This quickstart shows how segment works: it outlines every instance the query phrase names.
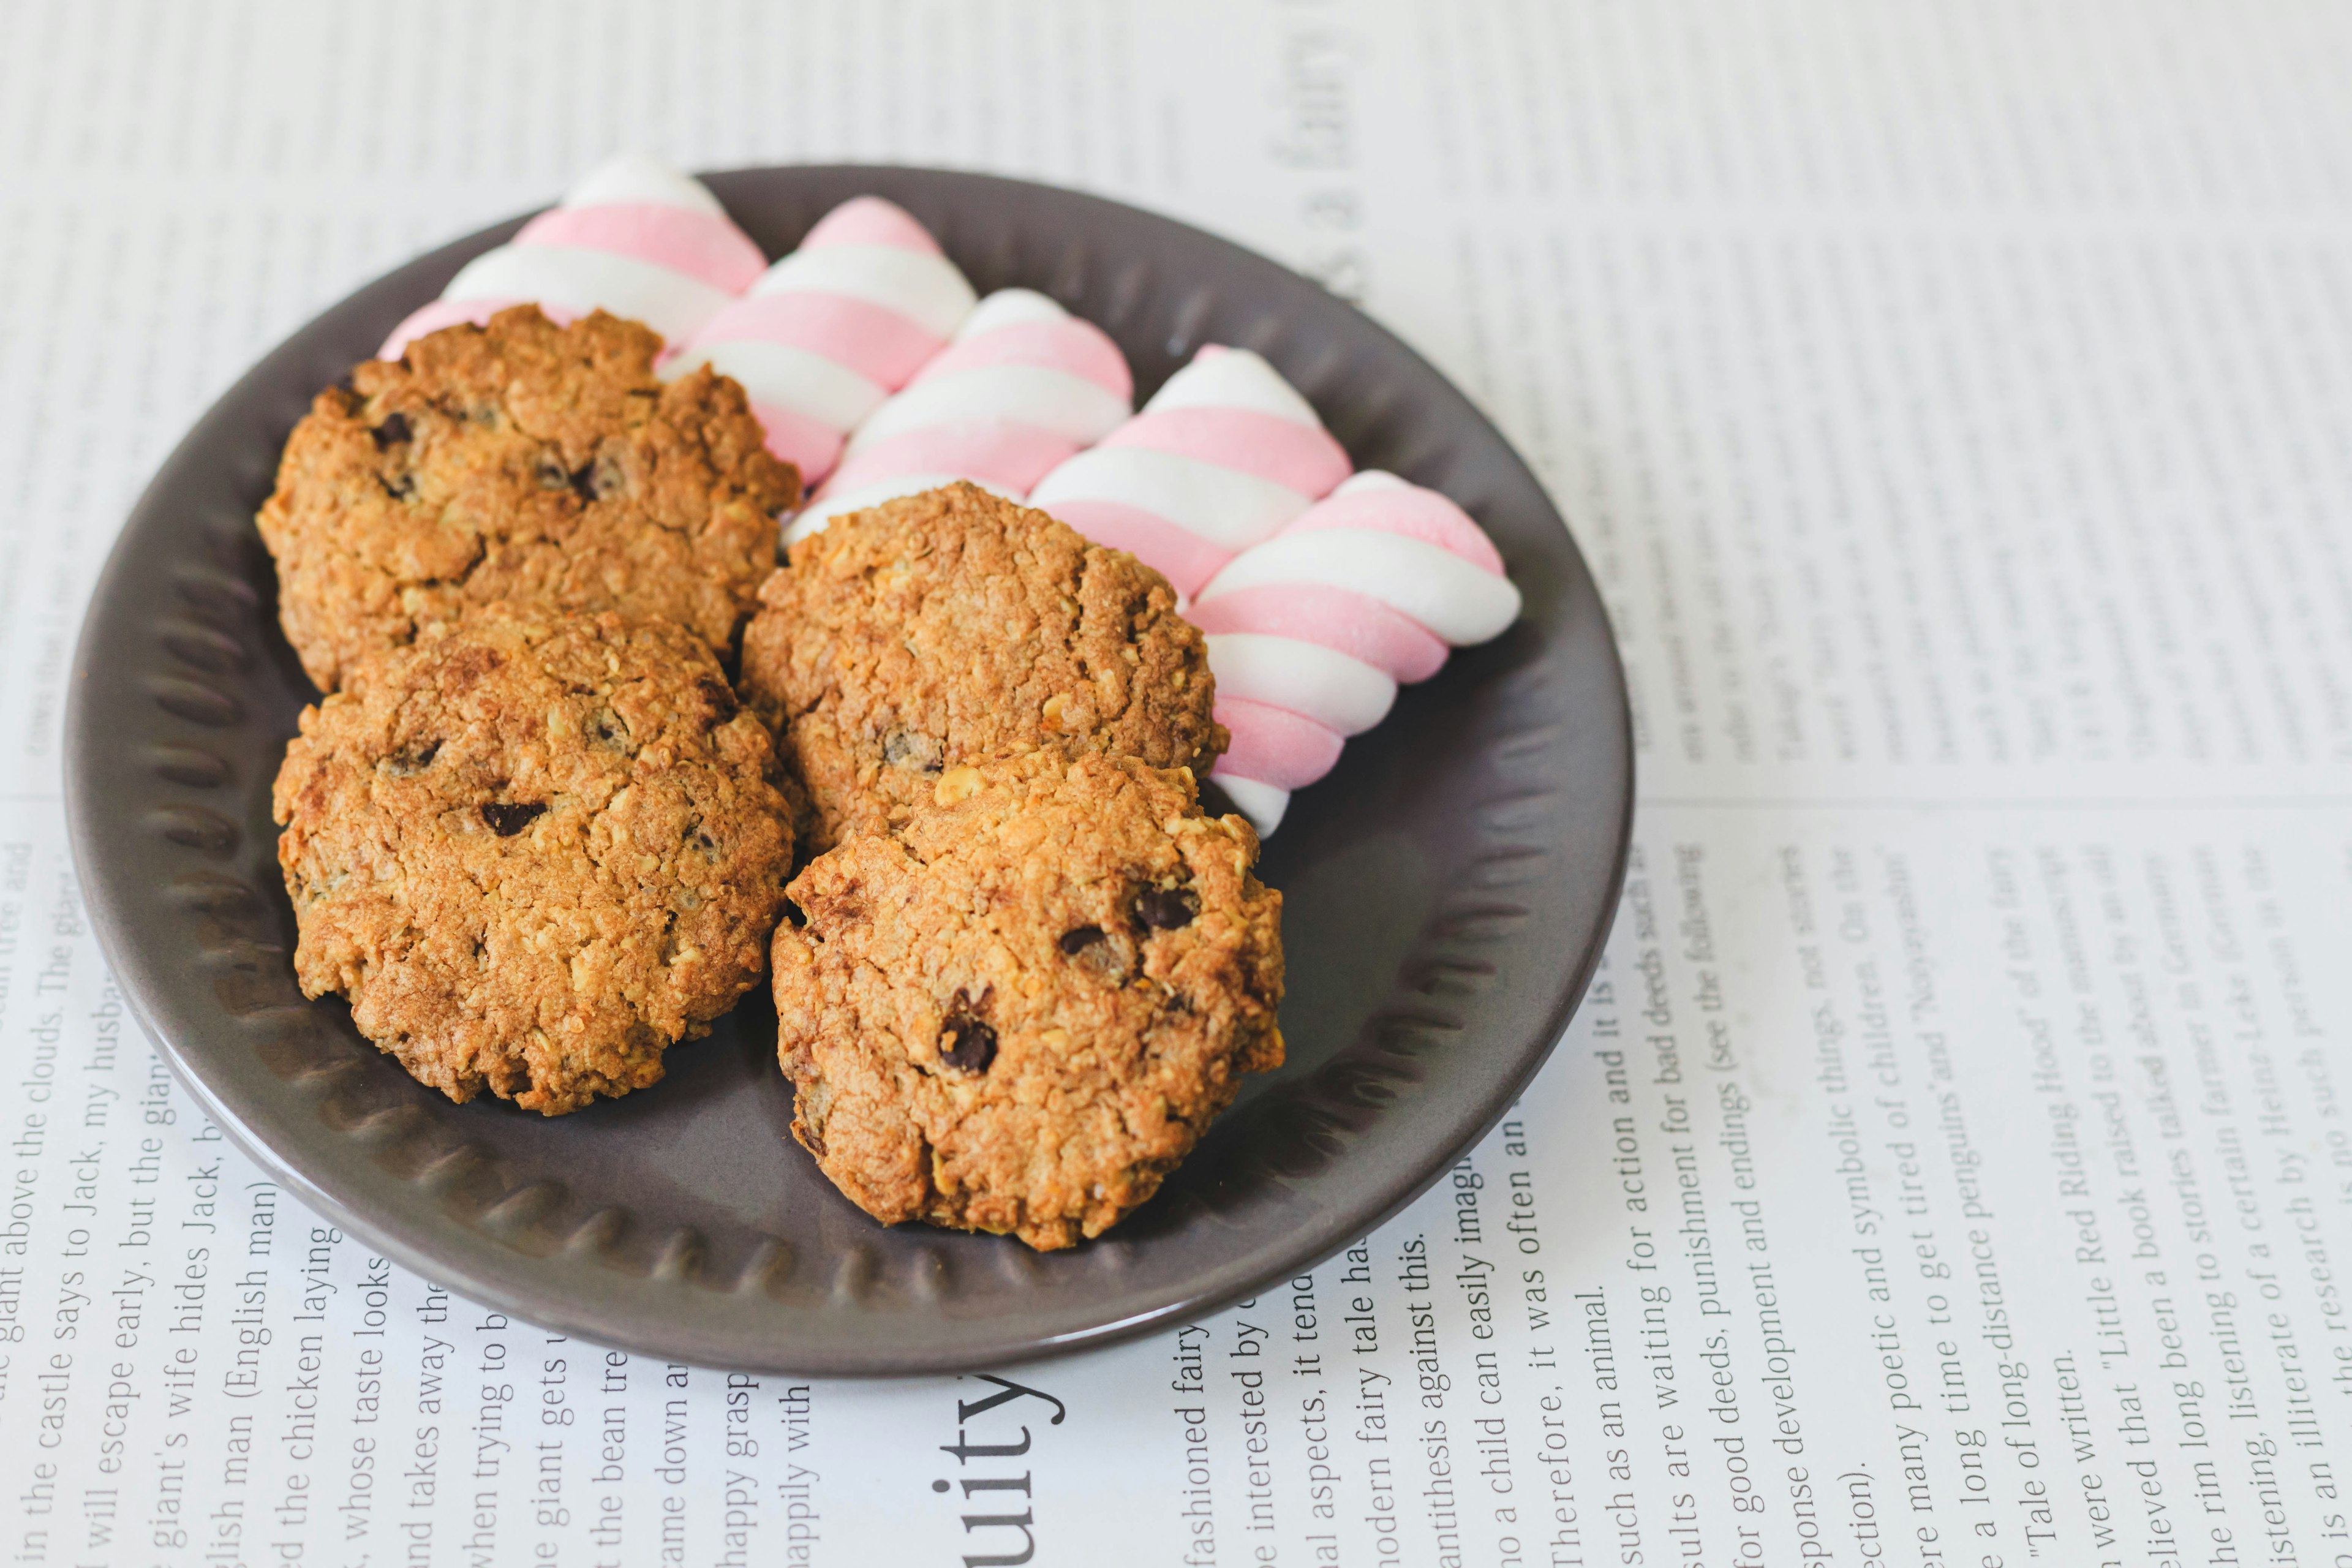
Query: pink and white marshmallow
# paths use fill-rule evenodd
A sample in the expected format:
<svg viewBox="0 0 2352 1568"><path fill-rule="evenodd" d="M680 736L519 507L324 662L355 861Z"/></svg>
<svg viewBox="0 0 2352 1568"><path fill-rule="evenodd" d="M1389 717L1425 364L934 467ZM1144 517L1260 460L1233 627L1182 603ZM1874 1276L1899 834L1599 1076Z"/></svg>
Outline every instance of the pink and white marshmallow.
<svg viewBox="0 0 2352 1568"><path fill-rule="evenodd" d="M787 544L823 530L838 515L964 479L1013 500L1023 500L1047 472L1119 426L1132 413L1132 376L1123 355L1108 334L1035 290L1008 288L985 297L957 331L950 343L850 436L838 468L786 530Z"/></svg>
<svg viewBox="0 0 2352 1568"><path fill-rule="evenodd" d="M1447 498L1381 470L1355 474L1270 539L1239 554L1200 591L1188 614L1203 633L1216 685L1216 717L1231 732L1231 745L1211 774L1264 835L1278 826L1292 792L1323 776L1337 763L1346 738L1373 727L1388 713L1400 686L1433 676L1453 648L1488 641L1517 621L1522 601L1492 542L1469 515Z"/></svg>
<svg viewBox="0 0 2352 1568"><path fill-rule="evenodd" d="M1149 401L1142 411L1091 448L1070 458L1038 483L1028 499L1098 543L1128 551L1163 574L1181 595L1194 595L1237 553L1266 539L1340 483L1351 468L1344 449L1322 426L1310 404L1257 353L1208 344Z"/></svg>
<svg viewBox="0 0 2352 1568"><path fill-rule="evenodd" d="M940 351L975 307L974 289L919 221L893 204L870 195L847 200L818 221L795 250L751 281L747 294L715 313L663 370L676 375L705 363L743 384L772 453L798 468L804 487L813 489L835 468L847 433L862 424Z"/></svg>
<svg viewBox="0 0 2352 1568"><path fill-rule="evenodd" d="M599 310L645 322L673 346L683 342L759 276L767 263L758 246L730 219L716 197L698 182L641 155L621 155L574 184L559 205L530 219L510 241L467 262L436 300L400 323L379 353L397 359L410 340L460 322L483 323L498 311L520 303L537 303L551 319L563 323Z"/></svg>

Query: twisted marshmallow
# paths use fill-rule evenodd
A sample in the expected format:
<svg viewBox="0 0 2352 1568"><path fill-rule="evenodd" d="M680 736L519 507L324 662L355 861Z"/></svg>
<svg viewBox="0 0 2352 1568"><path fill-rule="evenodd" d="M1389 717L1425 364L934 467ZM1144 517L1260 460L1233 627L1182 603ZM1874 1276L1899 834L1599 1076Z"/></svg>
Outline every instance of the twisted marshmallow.
<svg viewBox="0 0 2352 1568"><path fill-rule="evenodd" d="M1452 647L1488 641L1516 621L1522 601L1493 544L1468 514L1444 496L1379 470L1356 475L1272 538L1238 556L1201 591L1189 614L1204 635L1216 687L1216 717L1231 732L1231 745L1211 774L1265 835L1276 829L1292 792L1322 776L1336 763L1346 737L1369 730L1388 713L1399 686L1434 675Z"/></svg>
<svg viewBox="0 0 2352 1568"><path fill-rule="evenodd" d="M530 219L510 241L467 262L439 298L400 323L379 353L392 360L415 338L459 322L483 323L500 309L533 302L561 324L600 309L645 322L674 345L683 342L761 273L766 258L702 184L643 156L623 154L602 166L571 188L559 205Z"/></svg>
<svg viewBox="0 0 2352 1568"><path fill-rule="evenodd" d="M1193 595L1237 553L1273 534L1347 477L1350 465L1343 448L1323 429L1310 405L1258 354L1209 344L1152 397L1142 411L1092 448L1076 454L1039 482L1029 499L1098 543L1128 551L1166 575L1181 595Z"/></svg>
<svg viewBox="0 0 2352 1568"><path fill-rule="evenodd" d="M787 544L823 530L835 516L964 479L1018 501L1052 468L1112 431L1131 414L1132 374L1117 346L1104 331L1034 290L1008 288L982 300L948 347L853 433L838 469L785 532Z"/></svg>
<svg viewBox="0 0 2352 1568"><path fill-rule="evenodd" d="M878 196L859 196L844 203L820 220L794 251L758 276L744 297L720 310L664 368L664 374L679 374L705 363L741 383L764 429L769 450L799 468L804 487L813 489L835 467L845 434L866 420L940 350L974 307L975 296L968 282L918 220Z"/></svg>

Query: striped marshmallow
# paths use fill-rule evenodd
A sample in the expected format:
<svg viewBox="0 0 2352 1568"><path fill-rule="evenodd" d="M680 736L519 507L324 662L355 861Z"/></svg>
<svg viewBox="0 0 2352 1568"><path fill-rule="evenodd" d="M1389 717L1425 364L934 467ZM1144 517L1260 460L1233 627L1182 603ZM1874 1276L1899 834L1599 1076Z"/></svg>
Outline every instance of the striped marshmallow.
<svg viewBox="0 0 2352 1568"><path fill-rule="evenodd" d="M870 195L851 198L821 219L795 250L758 277L746 295L715 314L662 372L675 376L705 363L743 384L773 454L798 468L804 486L812 489L835 468L846 434L866 420L945 345L975 306L974 291L929 233L914 217L887 200Z"/></svg>
<svg viewBox="0 0 2352 1568"><path fill-rule="evenodd" d="M1099 543L1128 551L1166 575L1181 595L1193 595L1236 554L1270 536L1333 489L1350 470L1345 450L1324 430L1311 405L1261 357L1251 351L1207 345L1153 396L1141 412L1092 448L1076 454L1037 483L1029 499Z"/></svg>
<svg viewBox="0 0 2352 1568"><path fill-rule="evenodd" d="M1021 288L992 292L966 319L949 345L855 431L833 476L786 531L787 545L823 530L836 516L962 479L1020 501L1046 473L1116 428L1131 415L1132 378L1123 355L1107 334L1042 294Z"/></svg>
<svg viewBox="0 0 2352 1568"><path fill-rule="evenodd" d="M467 262L436 300L404 321L381 349L379 357L394 360L413 339L463 321L481 325L501 309L534 302L560 324L600 310L645 322L673 345L685 341L761 274L766 258L702 184L643 156L625 155L607 163L573 186L559 205L530 219L510 241Z"/></svg>
<svg viewBox="0 0 2352 1568"><path fill-rule="evenodd" d="M1216 717L1231 732L1231 745L1211 774L1264 835L1279 826L1291 792L1321 777L1336 763L1346 738L1373 727L1389 712L1399 685L1425 679L1442 667L1450 648L1488 641L1517 620L1522 601L1493 544L1468 514L1445 497L1376 469L1354 476L1271 538L1239 555L1202 589L1188 615L1204 635L1216 687Z"/></svg>

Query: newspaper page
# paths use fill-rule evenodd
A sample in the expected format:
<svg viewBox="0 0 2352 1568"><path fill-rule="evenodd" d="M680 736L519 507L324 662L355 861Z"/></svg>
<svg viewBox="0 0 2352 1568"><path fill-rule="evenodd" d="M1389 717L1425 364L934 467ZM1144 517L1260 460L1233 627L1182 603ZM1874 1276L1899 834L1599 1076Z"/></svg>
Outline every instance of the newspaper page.
<svg viewBox="0 0 2352 1568"><path fill-rule="evenodd" d="M7 1563L1860 1564L2352 1563L2352 15L2334 6L1276 3L315 7L122 3L0 10L0 1518ZM645 1361L511 1321L370 1255L228 1148L136 1034L89 936L63 837L57 750L73 635L121 516L178 435L249 362L321 306L430 243L531 205L622 146L700 167L860 158L978 167L1091 188L1223 231L1307 271L1405 334L1479 399L1548 482L1602 584L1630 668L1642 790L1634 857L1605 967L1550 1064L1496 1132L1394 1223L1224 1313L1119 1348L966 1379L809 1384Z"/></svg>

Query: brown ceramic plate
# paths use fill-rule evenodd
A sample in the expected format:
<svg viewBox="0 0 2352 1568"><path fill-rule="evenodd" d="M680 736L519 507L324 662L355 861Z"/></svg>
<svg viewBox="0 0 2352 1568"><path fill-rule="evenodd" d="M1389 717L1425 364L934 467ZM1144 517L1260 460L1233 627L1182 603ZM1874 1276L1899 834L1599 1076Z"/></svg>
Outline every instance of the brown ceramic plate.
<svg viewBox="0 0 2352 1568"><path fill-rule="evenodd" d="M1048 1256L1007 1239L877 1226L834 1192L787 1133L792 1096L773 1060L773 1012L755 994L702 1042L674 1050L658 1088L553 1121L484 1100L461 1107L418 1085L356 1034L340 1004L305 1002L290 973L293 920L276 867L268 786L310 689L276 626L273 575L252 524L287 433L312 398L519 219L415 260L329 310L258 363L194 426L131 514L87 612L68 723L67 784L74 847L90 911L123 994L206 1113L290 1190L385 1255L483 1303L610 1346L710 1366L825 1376L961 1371L1108 1342L1200 1314L1309 1268L1404 1206L1498 1120L1559 1038L1597 962L1621 886L1633 796L1627 698L1601 600L1564 524L1517 456L1455 387L1386 331L1297 274L1201 231L1085 195L960 173L806 166L716 174L710 186L770 255L783 255L828 207L862 191L886 195L919 216L982 290L1018 283L1045 290L1116 337L1148 394L1205 341L1255 347L1301 387L1355 458L1451 494L1493 534L1527 600L1523 621L1496 643L1458 655L1295 802L1261 868L1286 896L1288 1066L1253 1083L1158 1197L1104 1239Z"/></svg>

